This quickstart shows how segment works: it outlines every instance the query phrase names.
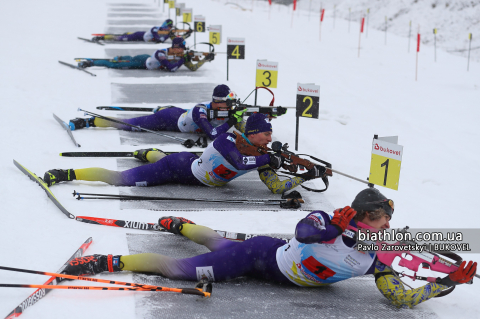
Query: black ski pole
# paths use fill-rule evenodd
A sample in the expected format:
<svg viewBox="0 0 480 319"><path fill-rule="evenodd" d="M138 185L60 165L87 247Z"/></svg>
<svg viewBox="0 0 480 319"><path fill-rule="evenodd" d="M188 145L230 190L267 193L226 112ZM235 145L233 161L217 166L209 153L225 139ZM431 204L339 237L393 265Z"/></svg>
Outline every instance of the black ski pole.
<svg viewBox="0 0 480 319"><path fill-rule="evenodd" d="M63 157L134 157L134 153L136 152L66 152L58 154ZM165 153L163 154L170 155L176 153L180 153L178 152L165 152L161 150L158 151ZM193 154L200 156L204 153L202 152L190 152Z"/></svg>
<svg viewBox="0 0 480 319"><path fill-rule="evenodd" d="M196 142L190 139L185 139L176 137L166 134L161 133L140 127L140 126L130 124L122 121L107 117L84 110L79 108L78 111L82 111L88 114L102 119L121 124L135 128L139 129L140 130L154 134L164 137L170 138L181 142L182 145L188 148L190 148L195 145L204 145L200 143L200 139Z"/></svg>
<svg viewBox="0 0 480 319"><path fill-rule="evenodd" d="M246 199L230 200L212 199L190 198L157 197L145 196L122 195L110 194L79 193L74 190L73 196L77 196L76 199L78 200L91 199L104 199L127 200L165 200L188 201L209 202L222 203L245 204L275 205L281 204L286 204L292 202L302 203L304 202L302 198L295 198L273 199Z"/></svg>

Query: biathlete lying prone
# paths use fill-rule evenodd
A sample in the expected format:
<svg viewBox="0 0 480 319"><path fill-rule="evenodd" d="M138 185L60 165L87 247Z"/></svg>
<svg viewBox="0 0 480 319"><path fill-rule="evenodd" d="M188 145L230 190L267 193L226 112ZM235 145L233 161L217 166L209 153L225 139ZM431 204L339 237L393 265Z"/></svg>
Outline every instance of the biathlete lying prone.
<svg viewBox="0 0 480 319"><path fill-rule="evenodd" d="M351 205L334 211L333 216L321 211L315 211L309 214L296 225L295 236L288 243L284 240L265 236L254 237L243 242L235 242L224 238L208 227L197 225L187 219L179 217L161 217L158 223L171 233L185 236L196 243L206 246L212 252L184 259L176 259L159 254L149 253L129 255L96 255L77 258L68 265L64 273L71 275L93 275L107 271L112 272L127 271L158 274L171 279L199 281L206 278L210 281L223 281L242 276L247 276L280 284L304 287L319 287L366 274L373 274L377 287L381 293L397 307L410 308L439 294L444 290L452 286L469 282L476 274L477 262L463 262L457 270L434 283L430 283L418 288L407 290L393 270L379 261L375 252L360 252L355 249L356 240L341 235L349 225L357 229L359 221L377 229L387 229L394 210L392 200L388 199L375 189L369 188L360 192L355 198Z"/></svg>

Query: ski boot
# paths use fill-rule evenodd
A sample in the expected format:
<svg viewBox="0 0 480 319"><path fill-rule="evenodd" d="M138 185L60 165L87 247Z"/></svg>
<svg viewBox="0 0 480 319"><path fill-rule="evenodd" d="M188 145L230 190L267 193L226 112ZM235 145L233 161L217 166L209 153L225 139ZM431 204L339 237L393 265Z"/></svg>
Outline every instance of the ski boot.
<svg viewBox="0 0 480 319"><path fill-rule="evenodd" d="M105 39L105 37L103 36L96 36L92 37L91 41L95 42L104 41Z"/></svg>
<svg viewBox="0 0 480 319"><path fill-rule="evenodd" d="M106 255L95 254L95 255L80 257L74 259L70 261L66 268L64 269L63 273L70 275L78 276L89 275L94 275L105 271L112 272L116 272L120 271L123 267L123 263L120 262L121 255L114 256L110 255L106 256Z"/></svg>
<svg viewBox="0 0 480 319"><path fill-rule="evenodd" d="M43 179L45 183L49 186L51 186L60 182L67 181L71 181L76 179L75 173L73 169L61 170L63 169L54 169L46 172Z"/></svg>
<svg viewBox="0 0 480 319"><path fill-rule="evenodd" d="M72 131L75 130L81 129L85 127L95 127L94 121L96 117L92 117L87 119L83 118L76 118L71 120L70 119L69 126Z"/></svg>
<svg viewBox="0 0 480 319"><path fill-rule="evenodd" d="M94 65L94 61L88 60L84 61L82 61L78 62L78 67L83 69L89 67L93 66Z"/></svg>
<svg viewBox="0 0 480 319"><path fill-rule="evenodd" d="M196 224L188 219L181 217L165 216L160 218L158 223L160 227L171 233L181 235L181 231L183 227L183 224Z"/></svg>
<svg viewBox="0 0 480 319"><path fill-rule="evenodd" d="M160 150L155 148L151 148L149 149L143 149L137 150L133 153L135 158L136 158L143 162L147 163L152 162L152 163L156 162L161 159L167 155ZM150 154L150 162L147 158L147 154L152 151L154 151L154 154Z"/></svg>

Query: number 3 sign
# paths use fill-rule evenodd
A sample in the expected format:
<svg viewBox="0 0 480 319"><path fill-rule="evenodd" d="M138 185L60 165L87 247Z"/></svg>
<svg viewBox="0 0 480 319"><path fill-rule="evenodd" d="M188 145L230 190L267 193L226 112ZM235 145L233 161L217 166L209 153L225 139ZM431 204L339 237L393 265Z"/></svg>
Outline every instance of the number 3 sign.
<svg viewBox="0 0 480 319"><path fill-rule="evenodd" d="M396 190L398 190L400 171L403 152L403 146L385 141L380 138L378 139L373 139L369 182L377 185L382 186Z"/></svg>
<svg viewBox="0 0 480 319"><path fill-rule="evenodd" d="M272 62L264 60L257 60L256 73L256 86L259 87L277 88L278 64L278 62Z"/></svg>

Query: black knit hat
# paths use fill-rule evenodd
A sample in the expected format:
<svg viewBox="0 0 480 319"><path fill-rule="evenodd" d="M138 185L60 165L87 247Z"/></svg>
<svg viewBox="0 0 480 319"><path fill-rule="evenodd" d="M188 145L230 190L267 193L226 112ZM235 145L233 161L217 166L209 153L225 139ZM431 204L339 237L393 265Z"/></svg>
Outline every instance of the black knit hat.
<svg viewBox="0 0 480 319"><path fill-rule="evenodd" d="M391 219L394 211L394 205L393 200L386 198L378 189L372 188L367 188L358 193L355 198L351 205L351 207L357 211L373 211L378 208L383 208Z"/></svg>

